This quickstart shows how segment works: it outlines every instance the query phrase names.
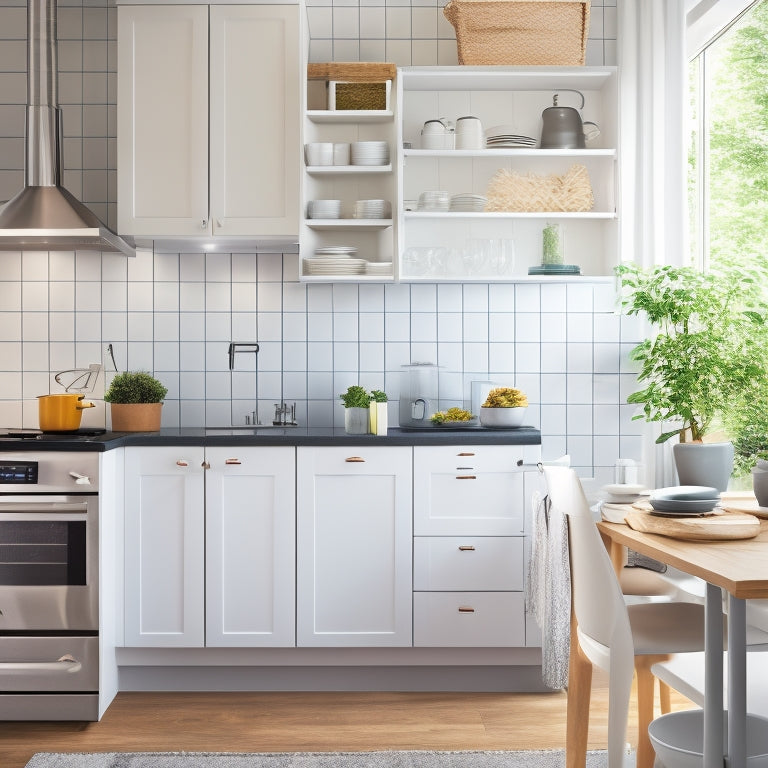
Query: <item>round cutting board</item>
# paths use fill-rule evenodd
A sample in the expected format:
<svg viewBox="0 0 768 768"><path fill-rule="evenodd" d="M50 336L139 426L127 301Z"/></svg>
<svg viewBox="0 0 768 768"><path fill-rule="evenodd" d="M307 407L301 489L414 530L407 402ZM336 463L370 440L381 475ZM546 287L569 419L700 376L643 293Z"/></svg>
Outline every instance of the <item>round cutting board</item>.
<svg viewBox="0 0 768 768"><path fill-rule="evenodd" d="M653 515L645 511L634 510L626 515L625 522L631 528L641 532L652 533L685 540L732 540L754 538L760 531L760 522L754 515L737 512L723 512L706 516L664 517Z"/></svg>

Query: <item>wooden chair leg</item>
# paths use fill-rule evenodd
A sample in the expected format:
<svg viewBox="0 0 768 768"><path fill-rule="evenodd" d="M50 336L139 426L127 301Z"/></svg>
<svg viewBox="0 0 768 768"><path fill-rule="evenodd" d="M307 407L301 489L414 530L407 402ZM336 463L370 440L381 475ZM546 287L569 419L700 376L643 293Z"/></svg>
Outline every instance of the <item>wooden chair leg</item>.
<svg viewBox="0 0 768 768"><path fill-rule="evenodd" d="M654 717L654 688L655 678L651 671L651 666L655 663L672 658L668 655L635 656L635 669L637 677L638 717L638 738L636 768L653 768L655 757L655 752L651 744L647 729ZM669 692L667 688L667 707L669 707Z"/></svg>
<svg viewBox="0 0 768 768"><path fill-rule="evenodd" d="M566 755L566 768L585 768L588 736L592 675L592 664L582 652L578 642L575 619L572 615L567 698Z"/></svg>

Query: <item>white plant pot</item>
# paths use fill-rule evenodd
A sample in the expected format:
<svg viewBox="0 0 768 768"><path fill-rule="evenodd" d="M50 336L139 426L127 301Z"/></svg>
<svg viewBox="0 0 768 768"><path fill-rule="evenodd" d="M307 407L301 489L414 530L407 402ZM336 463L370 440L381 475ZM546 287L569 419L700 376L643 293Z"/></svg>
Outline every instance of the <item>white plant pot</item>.
<svg viewBox="0 0 768 768"><path fill-rule="evenodd" d="M370 433L379 436L386 436L387 432L388 418L387 402L372 402L369 408L369 428Z"/></svg>
<svg viewBox="0 0 768 768"><path fill-rule="evenodd" d="M345 408L345 432L349 434L369 434L369 408L353 407Z"/></svg>
<svg viewBox="0 0 768 768"><path fill-rule="evenodd" d="M521 426L527 409L526 407L480 407L480 424L485 427L506 428L515 428Z"/></svg>

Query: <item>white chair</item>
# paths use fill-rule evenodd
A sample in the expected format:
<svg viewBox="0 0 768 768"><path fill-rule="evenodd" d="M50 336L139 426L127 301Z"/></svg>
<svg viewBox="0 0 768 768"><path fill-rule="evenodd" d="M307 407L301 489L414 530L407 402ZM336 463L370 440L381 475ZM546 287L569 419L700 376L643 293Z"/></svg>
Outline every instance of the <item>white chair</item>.
<svg viewBox="0 0 768 768"><path fill-rule="evenodd" d="M638 676L638 727L637 768L652 768L654 754L648 735L648 726L653 716L653 677L650 670L651 664L668 659L670 654L703 650L704 632L704 608L700 604L684 602L657 602L626 606L613 565L597 529L577 475L570 468L546 466L543 469L551 502L568 520L573 613L575 617L578 648L571 648L571 667L569 671L567 757L568 767L583 766L585 761L592 664L609 673L608 752L608 768L622 768L626 736L629 701L634 668ZM581 653L587 664L578 660Z"/></svg>

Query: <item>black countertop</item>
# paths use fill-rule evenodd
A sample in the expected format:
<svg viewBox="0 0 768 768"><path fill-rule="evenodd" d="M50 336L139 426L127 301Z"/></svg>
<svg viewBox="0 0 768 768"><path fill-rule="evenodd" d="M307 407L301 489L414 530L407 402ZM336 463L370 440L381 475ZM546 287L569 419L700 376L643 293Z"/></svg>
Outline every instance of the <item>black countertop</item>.
<svg viewBox="0 0 768 768"><path fill-rule="evenodd" d="M181 429L163 429L159 432L121 433L108 432L97 436L58 435L53 439L15 439L3 438L0 442L0 452L38 451L106 451L122 446L172 446L176 445L215 446L270 446L287 445L291 446L398 445L453 445L457 444L496 445L541 445L540 430L527 426L511 429L494 429L474 426L466 428L437 427L420 430L389 428L386 436L347 434L343 428L305 428L301 427L232 429L191 428Z"/></svg>

